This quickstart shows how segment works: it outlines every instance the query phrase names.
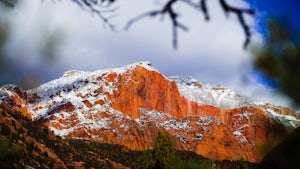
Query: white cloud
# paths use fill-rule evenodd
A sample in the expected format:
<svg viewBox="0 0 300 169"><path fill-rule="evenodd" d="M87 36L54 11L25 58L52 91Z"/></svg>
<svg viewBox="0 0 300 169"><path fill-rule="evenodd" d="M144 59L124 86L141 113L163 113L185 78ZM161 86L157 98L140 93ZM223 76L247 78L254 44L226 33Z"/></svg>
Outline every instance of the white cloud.
<svg viewBox="0 0 300 169"><path fill-rule="evenodd" d="M179 5L183 22L190 28L188 32L179 31L179 46L177 50L173 50L172 45L172 37L171 26L166 16L162 21L159 17L155 18L146 18L132 26L128 32L123 32L123 27L129 19L138 15L147 10L159 8L158 1L144 1L129 0L125 1L121 1L116 5L120 7L118 12L119 16L111 20L118 25L118 32L113 32L108 29L104 29L101 20L96 16L93 17L90 13L82 11L79 7L69 1L63 1L54 3L51 1L46 1L42 3L39 1L27 1L19 7L12 17L12 38L8 46L12 57L31 67L41 68L40 64L41 60L39 54L35 52L39 49L40 40L44 34L58 30L63 31L63 36L64 40L60 43L60 55L55 66L47 66L42 63L44 72L55 72L46 80L51 80L51 78L60 76L65 71L71 69L91 70L122 66L134 62L145 60L151 61L156 69L167 75L190 75L195 77L205 83L216 83L231 87L238 90L243 83L236 80L242 73L247 74L251 68L250 63L251 55L242 48L245 38L243 30L237 19L234 15L225 16L223 11L217 1L208 1L208 6L211 19L209 22L204 21L204 17L201 13ZM269 89L253 83L249 87L250 92L241 90L242 94L252 97L257 88L267 90ZM250 6L243 1L229 1L235 5L246 7ZM271 103L275 98L272 92L266 92L264 95ZM255 21L249 17L246 21L254 27ZM260 40L259 36L256 32L254 39Z"/></svg>

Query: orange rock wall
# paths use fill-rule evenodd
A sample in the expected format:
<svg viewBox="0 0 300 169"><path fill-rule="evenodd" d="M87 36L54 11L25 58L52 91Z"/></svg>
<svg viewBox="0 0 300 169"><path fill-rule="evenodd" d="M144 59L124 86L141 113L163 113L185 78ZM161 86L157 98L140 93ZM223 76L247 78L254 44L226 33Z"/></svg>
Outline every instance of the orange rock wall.
<svg viewBox="0 0 300 169"><path fill-rule="evenodd" d="M190 146L181 145L185 143L177 142L178 146L184 149L194 151L198 154L217 160L247 160L253 162L259 162L269 150L278 144L287 133L287 131L283 126L279 125L270 119L266 113L260 108L251 106L231 109L220 108L207 105L198 105L195 101L190 101L180 95L176 83L165 78L159 73L155 71L149 71L137 65L135 73L128 72L121 76L113 76L112 81L119 81L118 91L110 96L112 103L112 107L117 110L126 114L134 119L139 118L141 115L139 108L144 108L150 111L154 110L167 113L182 119L189 116L211 116L220 120L223 125L217 126L210 126L214 128L207 137L212 139L205 139L198 144ZM137 141L133 141L134 144L123 142L120 140L122 144L134 149L142 150L146 147L152 147L154 138L143 139L139 137L139 134L135 134L137 140L142 139L142 143L136 144ZM252 124L244 132L249 143L241 144L236 141L236 137L233 135L234 129L245 124ZM232 118L236 115L242 114L244 112L250 112L253 114L250 119L243 118L239 120ZM150 130L145 130L146 135L154 136L158 129L154 129L150 128ZM181 131L175 131L170 133L172 136ZM192 135L187 135L187 139L191 140ZM192 126L196 128L198 126Z"/></svg>
<svg viewBox="0 0 300 169"><path fill-rule="evenodd" d="M130 70L122 74L111 73L101 77L96 77L99 81L104 77L108 83L113 83L116 88L112 94L105 93L111 102L111 107L116 110L126 115L131 118L125 118L120 121L114 120L110 125L110 129L97 129L82 127L78 128L67 135L66 137L73 138L73 137L93 140L105 143L119 144L124 145L133 150L143 150L152 148L156 136L159 130L169 133L176 144L177 149L193 151L198 154L216 160L245 160L258 163L262 160L266 153L281 142L289 132L285 127L271 120L261 107L249 106L237 108L223 108L207 105L198 105L196 102L188 100L179 93L177 85L174 81L169 80L159 73L155 71L150 71L141 66L136 66L134 70ZM143 116L140 107L149 111L153 110L170 114L174 120L181 122L184 121L188 123L187 128L167 129L150 120L142 126L134 120ZM66 103L52 109L48 114L50 115L59 111L73 113L68 119L63 120L53 115L50 119L44 119L40 121L44 124L61 130L63 125L73 127L79 123L78 118L73 112L75 109L73 103ZM13 99L15 104L11 105L20 111L26 116L30 117L30 112L35 110L28 110L27 102L35 102L39 100L38 96L34 94L28 98L22 92L15 90ZM106 112L100 112L96 114L90 115L90 119L97 118L109 118L110 115ZM82 101L86 107L90 108L94 105L87 100ZM213 120L202 124L200 117L208 118ZM94 93L100 95L104 88L100 86ZM104 105L104 100L96 100L94 104ZM76 95L81 98L86 98L80 92ZM125 124L129 127L126 128L119 127Z"/></svg>

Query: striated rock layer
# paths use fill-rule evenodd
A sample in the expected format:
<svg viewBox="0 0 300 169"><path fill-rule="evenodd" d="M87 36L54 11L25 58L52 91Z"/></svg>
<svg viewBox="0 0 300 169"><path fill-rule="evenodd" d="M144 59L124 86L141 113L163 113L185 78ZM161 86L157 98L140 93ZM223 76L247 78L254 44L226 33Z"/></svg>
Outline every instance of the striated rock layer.
<svg viewBox="0 0 300 169"><path fill-rule="evenodd" d="M137 63L118 69L110 69L92 72L71 71L67 72L59 79L52 81L32 90L24 91L15 86L5 86L0 89L0 103L11 106L33 120L46 125L56 134L68 138L88 139L105 143L120 144L134 150L143 150L152 148L157 133L160 129L171 135L175 143L177 149L193 151L199 154L214 160L246 160L252 162L259 163L270 150L281 142L292 130L300 125L297 115L291 110L262 103L251 103L245 98L221 86L212 86L204 85L189 77L175 77L167 78L154 69L147 63Z"/></svg>

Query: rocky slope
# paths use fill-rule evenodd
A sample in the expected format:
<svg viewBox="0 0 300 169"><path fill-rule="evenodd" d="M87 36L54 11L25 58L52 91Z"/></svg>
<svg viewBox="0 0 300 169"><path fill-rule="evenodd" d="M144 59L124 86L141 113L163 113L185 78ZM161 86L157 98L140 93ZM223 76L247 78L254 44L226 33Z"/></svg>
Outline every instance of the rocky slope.
<svg viewBox="0 0 300 169"><path fill-rule="evenodd" d="M110 69L92 72L72 71L67 72L60 78L42 85L32 90L24 91L13 85L4 86L0 90L0 104L6 104L21 112L26 116L47 126L56 134L66 138L81 138L97 141L103 143L118 144L123 145L133 150L142 150L152 148L154 140L158 131L163 130L171 135L178 149L192 151L214 160L246 160L252 162L259 163L268 152L282 141L292 130L300 125L297 115L292 110L263 103L251 103L245 98L236 94L232 91L220 86L211 86L205 85L189 77L173 77L167 78L151 67L149 63L139 63L116 69Z"/></svg>
<svg viewBox="0 0 300 169"><path fill-rule="evenodd" d="M39 169L63 169L72 168L80 169L84 168L127 169L134 165L134 160L127 162L129 155L128 151L125 147L114 145L109 145L80 140L75 140L63 139L51 133L47 127L32 121L25 117L19 112L4 105L0 105L0 169L15 169L23 168L30 169L34 168Z"/></svg>
<svg viewBox="0 0 300 169"><path fill-rule="evenodd" d="M138 159L146 153L142 151L131 151L125 147L118 145L104 144L87 140L77 139L63 139L49 131L48 127L41 125L36 121L33 122L18 111L17 111L2 104L0 106L0 169L15 169L23 168L30 169L34 168L39 169L64 169L68 168L73 169L82 169L86 168L95 169L119 169L136 168L139 166ZM211 169L213 165L215 169L239 169L242 167L246 166L250 169L260 169L259 165L243 161L212 161L195 154L196 153L185 151L177 151L176 154L177 160L173 163L171 168L184 169L188 168L191 169Z"/></svg>

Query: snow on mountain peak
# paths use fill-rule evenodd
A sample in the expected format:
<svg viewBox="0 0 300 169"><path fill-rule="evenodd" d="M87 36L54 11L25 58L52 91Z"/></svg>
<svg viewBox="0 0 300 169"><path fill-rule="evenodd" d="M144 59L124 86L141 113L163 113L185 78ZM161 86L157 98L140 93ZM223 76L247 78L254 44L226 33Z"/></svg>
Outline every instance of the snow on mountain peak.
<svg viewBox="0 0 300 169"><path fill-rule="evenodd" d="M202 84L197 80L192 77L188 76L184 77L176 76L169 77L175 81L176 81L180 94L190 100L195 101L199 104L205 104L226 108L234 108L244 106L246 106L250 104L247 98L241 96L237 94L233 91L219 85L214 86Z"/></svg>
<svg viewBox="0 0 300 169"><path fill-rule="evenodd" d="M46 117L48 112L52 110L48 110L47 105L61 104L65 104L69 102L77 107L81 108L86 106L82 103L87 98L90 102L101 99L107 102L106 96L105 94L101 95L97 94L97 96L90 93L97 91L102 86L104 94L106 92L112 94L115 87L118 83L118 81L110 81L105 78L113 74L117 76L121 75L126 72L133 72L136 67L140 66L144 68L149 71L157 71L151 67L151 62L137 62L139 63L130 64L126 66L119 68L113 68L102 70L97 70L92 72L88 71L83 71L73 70L65 72L62 77L44 84L34 89L26 91L30 95L36 95L36 99L39 99L39 102L29 103L30 107L37 109L31 118L38 119L42 117ZM78 95L82 96L86 96L86 98L79 97Z"/></svg>

